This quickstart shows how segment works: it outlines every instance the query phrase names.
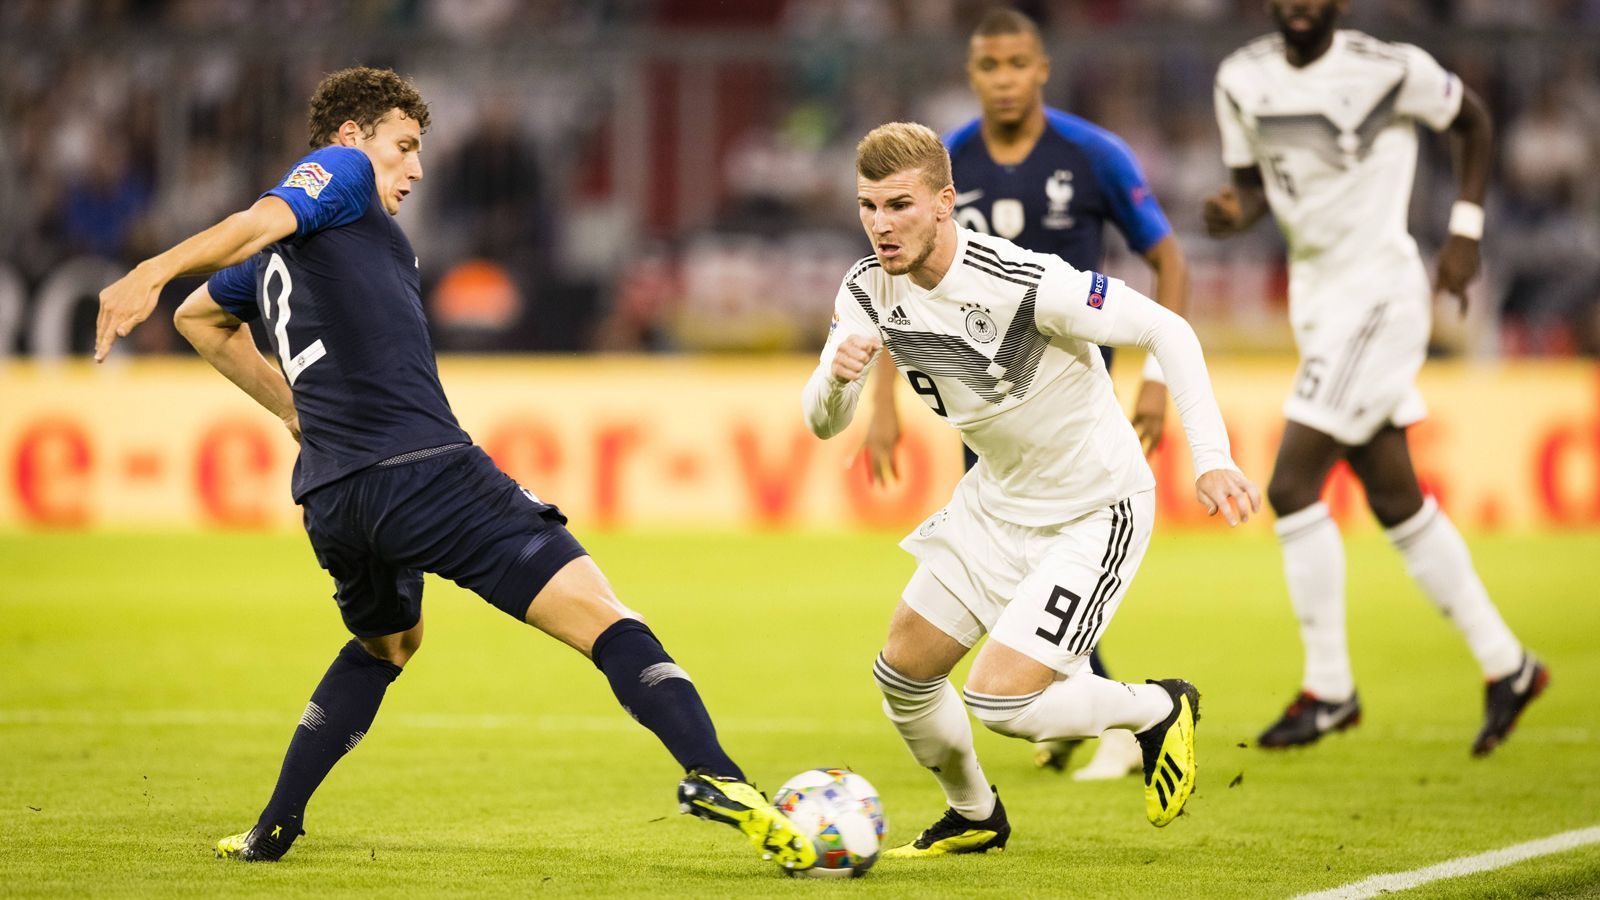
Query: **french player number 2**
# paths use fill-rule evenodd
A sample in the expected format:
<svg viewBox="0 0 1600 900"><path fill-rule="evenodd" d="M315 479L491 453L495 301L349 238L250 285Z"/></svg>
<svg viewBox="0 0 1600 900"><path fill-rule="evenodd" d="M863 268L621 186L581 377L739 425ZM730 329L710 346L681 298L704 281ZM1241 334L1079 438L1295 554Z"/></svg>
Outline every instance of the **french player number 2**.
<svg viewBox="0 0 1600 900"><path fill-rule="evenodd" d="M935 413L942 417L948 417L947 412L935 383L931 377L924 373L916 370L907 370L906 375L914 391L925 398Z"/></svg>
<svg viewBox="0 0 1600 900"><path fill-rule="evenodd" d="M262 290L265 301L265 313L269 321L275 320L276 345L286 379L292 386L302 371L323 357L326 352L322 341L318 339L297 354L291 354L288 331L291 314L289 299L292 292L292 278L280 255L274 252L269 258L263 278ZM281 289L274 299L273 284L275 276Z"/></svg>

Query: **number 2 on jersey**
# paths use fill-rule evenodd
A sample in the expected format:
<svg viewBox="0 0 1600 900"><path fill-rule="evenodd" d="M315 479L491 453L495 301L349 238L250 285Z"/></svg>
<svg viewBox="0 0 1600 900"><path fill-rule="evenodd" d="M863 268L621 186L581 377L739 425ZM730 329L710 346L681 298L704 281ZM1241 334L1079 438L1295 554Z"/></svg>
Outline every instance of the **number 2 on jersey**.
<svg viewBox="0 0 1600 900"><path fill-rule="evenodd" d="M291 354L288 331L288 326L291 316L289 300L293 288L292 279L279 253L271 253L262 280L262 292L264 300L264 313L269 322L275 322L274 330L277 348L285 376L291 387L303 370L322 358L326 352L321 340L317 339L298 354ZM282 289L274 300L272 283L275 275Z"/></svg>

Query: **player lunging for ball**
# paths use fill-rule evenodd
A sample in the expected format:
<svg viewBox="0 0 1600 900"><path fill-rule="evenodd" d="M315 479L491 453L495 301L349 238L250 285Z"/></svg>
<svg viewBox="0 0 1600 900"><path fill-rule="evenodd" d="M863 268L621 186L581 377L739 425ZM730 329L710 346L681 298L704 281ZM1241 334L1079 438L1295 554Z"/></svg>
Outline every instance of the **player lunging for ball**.
<svg viewBox="0 0 1600 900"><path fill-rule="evenodd" d="M1271 208L1290 246L1290 317L1301 361L1293 392L1284 405L1285 428L1266 496L1275 514L1290 598L1299 620L1305 656L1301 689L1285 711L1257 740L1266 748L1311 744L1327 733L1356 725L1361 715L1345 635L1345 567L1340 532L1319 497L1332 466L1343 458L1363 484L1371 510L1425 593L1463 634L1487 681L1484 721L1471 750L1486 755L1507 737L1523 709L1545 686L1549 674L1519 643L1489 598L1462 538L1432 497L1425 497L1414 472L1405 429L1426 415L1414 379L1425 358L1431 322L1429 277L1406 224L1417 151L1416 123L1452 133L1460 192L1438 267L1437 289L1462 297L1477 268L1493 128L1481 100L1423 50L1336 28L1344 0L1270 0L1280 34L1258 39L1225 59L1217 74L1214 95L1225 163L1232 171L1232 185L1207 201L1204 220L1212 236L1227 237L1251 226Z"/></svg>
<svg viewBox="0 0 1600 900"><path fill-rule="evenodd" d="M966 65L969 83L981 104L981 116L942 138L951 154L956 193L956 222L977 232L999 235L1025 249L1058 256L1076 269L1091 270L1102 268L1105 228L1113 225L1153 270L1155 300L1182 316L1187 305L1185 258L1169 223L1130 149L1119 137L1083 119L1045 105L1044 92L1051 66L1036 23L1018 11L998 8L985 16L969 38ZM901 432L895 404L896 372L885 366L874 375L866 391L872 398L864 446L869 478L882 482L895 473L894 450ZM1072 774L1075 781L1119 778L1140 770L1141 751L1129 731L1114 728L1101 736L1092 761ZM1148 355L1132 421L1147 454L1160 443L1168 400L1159 368ZM1054 741L1038 745L1034 761L1043 768L1062 771L1080 741ZM1091 651L1089 665L1095 674L1109 678L1098 644ZM976 455L963 447L966 468L976 465ZM1113 348L1101 347L1108 370L1112 366Z"/></svg>
<svg viewBox="0 0 1600 900"><path fill-rule="evenodd" d="M459 427L442 390L420 300L417 256L393 216L421 176L421 137L429 122L429 109L411 85L391 71L357 67L326 76L310 99L310 152L252 206L142 264L101 293L96 359L149 315L164 284L179 275L215 272L176 312L177 327L209 363L283 421L301 444L291 485L318 561L333 577L340 614L354 638L342 647L313 693L289 744L276 786L253 828L218 842L218 855L250 861L278 860L302 833L307 804L334 764L364 739L386 692L421 644L423 572L443 575L585 655L603 672L623 708L658 737L688 774L678 789L684 811L737 826L762 851L793 869L812 865L815 849L753 786L722 748L695 687L636 613L623 606L600 571L565 526L566 517L503 474ZM266 327L282 373L257 352L244 322L260 319Z"/></svg>
<svg viewBox="0 0 1600 900"><path fill-rule="evenodd" d="M935 134L921 125L894 122L870 132L857 147L859 219L876 252L851 267L838 294L832 331L803 396L805 418L816 435L830 438L850 424L866 374L884 349L918 394L957 429L980 460L959 483L950 502L901 543L919 562L892 617L887 642L873 669L888 714L918 762L935 774L951 808L913 842L887 852L890 857L918 857L1003 848L1011 826L975 755L966 709L946 676L985 632L990 634L965 684L964 702L992 731L1036 741L1097 736L1110 727L1133 730L1142 750L1147 818L1163 826L1179 815L1195 784L1194 736L1200 694L1189 682L1173 678L1136 685L1101 678L1087 669L1088 653L1114 614L1145 552L1154 520L1153 479L1134 430L1118 406L1097 345L1140 346L1157 357L1187 432L1202 505L1236 523L1260 507L1256 489L1234 466L1197 339L1184 320L1116 280L957 226L949 155Z"/></svg>

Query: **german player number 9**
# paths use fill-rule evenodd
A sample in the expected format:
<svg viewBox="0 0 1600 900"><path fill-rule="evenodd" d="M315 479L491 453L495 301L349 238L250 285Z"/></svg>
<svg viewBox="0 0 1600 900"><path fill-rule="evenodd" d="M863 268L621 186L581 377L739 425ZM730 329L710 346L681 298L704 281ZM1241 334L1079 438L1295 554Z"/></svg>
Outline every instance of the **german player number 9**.
<svg viewBox="0 0 1600 900"><path fill-rule="evenodd" d="M315 341L298 354L291 356L288 332L288 326L291 316L289 301L293 286L290 274L280 255L272 252L263 275L262 294L266 301L264 313L270 322L276 314L275 332L277 349L286 379L293 385L301 371L323 357L326 351L320 338ZM274 299L272 295L272 283L275 275L282 289Z"/></svg>
<svg viewBox="0 0 1600 900"><path fill-rule="evenodd" d="M947 412L935 383L931 377L922 372L914 370L906 370L905 374L914 391L925 398L935 413L942 417L947 417Z"/></svg>

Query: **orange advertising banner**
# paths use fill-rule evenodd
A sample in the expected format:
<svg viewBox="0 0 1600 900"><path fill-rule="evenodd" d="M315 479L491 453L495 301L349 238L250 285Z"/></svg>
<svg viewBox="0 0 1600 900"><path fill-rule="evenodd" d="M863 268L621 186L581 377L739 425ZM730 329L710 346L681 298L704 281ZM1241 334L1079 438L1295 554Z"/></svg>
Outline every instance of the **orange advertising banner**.
<svg viewBox="0 0 1600 900"><path fill-rule="evenodd" d="M508 473L573 517L575 528L908 528L943 504L961 471L958 438L904 383L900 399L905 425L899 481L888 489L870 486L858 457L863 421L829 442L815 439L800 420L799 392L815 361L792 357L769 359L587 357L580 360L461 358L441 360L442 378L462 424ZM287 487L296 447L278 422L198 360L115 360L107 366L10 364L0 369L0 461L6 476L0 494L0 528L286 528L299 524ZM1489 366L1429 365L1420 381L1431 415L1410 432L1418 474L1463 527L1474 529L1600 527L1600 368L1592 364L1540 362ZM1270 472L1293 362L1283 360L1214 362L1211 372L1241 468L1264 487ZM1209 524L1193 498L1187 451L1174 412L1166 441L1152 459L1164 524ZM1338 517L1351 523L1367 521L1358 486L1341 466L1330 483L1327 496ZM1118 371L1132 378L1138 366L1122 364Z"/></svg>

